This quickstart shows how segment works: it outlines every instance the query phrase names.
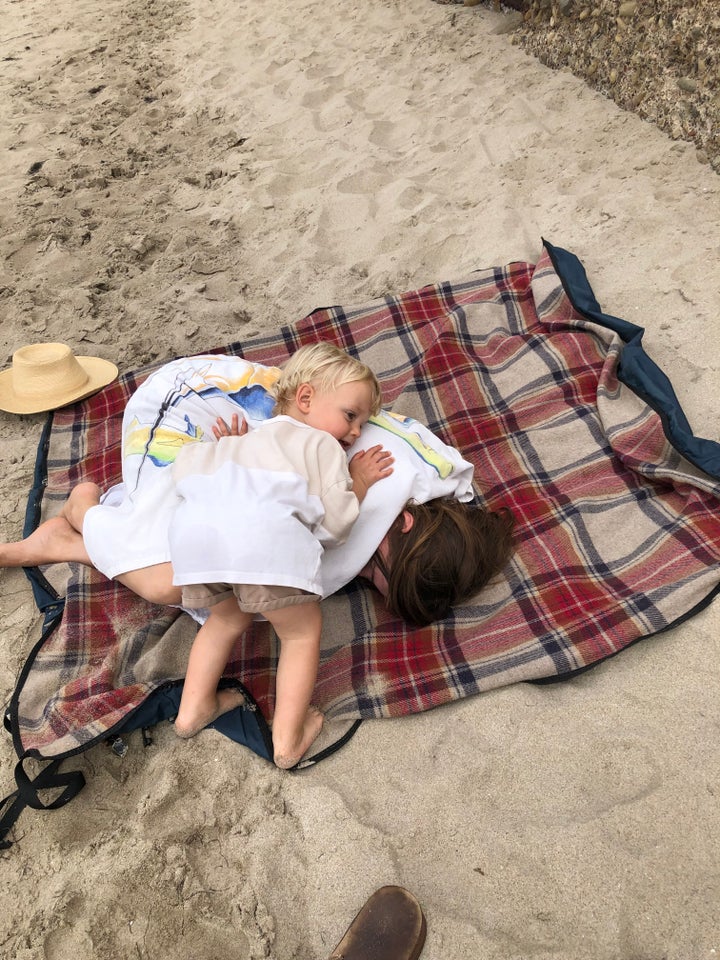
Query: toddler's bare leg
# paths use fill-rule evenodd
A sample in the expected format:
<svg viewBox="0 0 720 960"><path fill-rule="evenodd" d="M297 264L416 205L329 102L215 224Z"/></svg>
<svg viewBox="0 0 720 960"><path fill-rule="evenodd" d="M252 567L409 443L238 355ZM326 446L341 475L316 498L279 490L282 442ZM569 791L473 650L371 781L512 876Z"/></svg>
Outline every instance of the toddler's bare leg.
<svg viewBox="0 0 720 960"><path fill-rule="evenodd" d="M278 634L281 646L276 679L276 700L272 731L275 763L278 767L286 769L295 765L307 751L320 732L323 722L322 713L310 705L318 668L322 619L319 603L299 604L264 613Z"/></svg>
<svg viewBox="0 0 720 960"><path fill-rule="evenodd" d="M183 738L190 738L224 713L243 703L244 699L239 690L230 688L218 691L217 687L234 645L251 622L253 616L240 610L236 600L233 596L213 606L208 619L200 629L192 645L181 701L175 724L176 733Z"/></svg>

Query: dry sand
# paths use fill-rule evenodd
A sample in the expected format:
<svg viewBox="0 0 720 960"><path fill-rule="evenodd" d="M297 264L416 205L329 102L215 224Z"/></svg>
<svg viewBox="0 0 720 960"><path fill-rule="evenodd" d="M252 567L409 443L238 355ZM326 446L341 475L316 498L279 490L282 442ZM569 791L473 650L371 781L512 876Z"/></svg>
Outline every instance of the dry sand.
<svg viewBox="0 0 720 960"><path fill-rule="evenodd" d="M3 362L25 341L60 339L131 369L153 358L189 353L265 331L323 304L356 302L507 261L538 258L542 236L579 254L604 308L646 326L648 351L670 373L697 433L718 439L720 340L718 250L719 177L696 160L695 149L617 107L567 72L551 72L498 32L506 16L487 7L442 6L429 0L299 0L277 5L251 0L6 0L0 44L0 253ZM88 776L87 790L59 813L23 813L16 845L2 855L0 954L14 960L325 958L362 902L382 883L403 883L422 901L429 924L423 960L711 960L720 954L720 606L659 637L647 640L574 682L546 688L518 685L414 718L366 723L351 744L315 769L288 776L212 731L185 744L164 724L147 750L135 733L123 761L102 746L75 760ZM2 536L18 537L42 418L0 414ZM1 572L0 689L7 698L38 632L38 619L22 572ZM14 756L8 737L1 740L3 792L11 790Z"/></svg>

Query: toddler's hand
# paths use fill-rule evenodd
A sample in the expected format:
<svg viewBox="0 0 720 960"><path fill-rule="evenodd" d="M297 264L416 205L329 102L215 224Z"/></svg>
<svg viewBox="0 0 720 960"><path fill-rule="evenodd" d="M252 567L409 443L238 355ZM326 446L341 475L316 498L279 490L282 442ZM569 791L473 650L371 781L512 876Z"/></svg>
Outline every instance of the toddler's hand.
<svg viewBox="0 0 720 960"><path fill-rule="evenodd" d="M212 428L212 432L217 440L227 436L244 436L248 431L248 425L243 417L241 424L239 414L232 414L230 427L221 417L217 418L216 424Z"/></svg>
<svg viewBox="0 0 720 960"><path fill-rule="evenodd" d="M353 456L349 464L349 471L353 481L353 489L361 503L367 491L374 483L392 474L393 470L394 457L379 444L366 450L360 451Z"/></svg>

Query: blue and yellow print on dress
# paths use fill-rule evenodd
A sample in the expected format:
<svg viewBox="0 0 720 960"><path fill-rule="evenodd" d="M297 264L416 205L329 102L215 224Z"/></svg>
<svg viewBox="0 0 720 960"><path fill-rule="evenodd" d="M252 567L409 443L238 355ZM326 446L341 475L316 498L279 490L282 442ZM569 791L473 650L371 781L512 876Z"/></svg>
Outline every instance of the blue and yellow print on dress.
<svg viewBox="0 0 720 960"><path fill-rule="evenodd" d="M271 417L275 403L273 388L281 372L278 368L259 365L234 357L198 357L172 363L142 385L131 400L132 416L127 423L124 436L124 457L138 455L146 457L157 467L171 466L183 445L213 438L209 434L218 416L228 421L234 411L248 420L260 421Z"/></svg>
<svg viewBox="0 0 720 960"><path fill-rule="evenodd" d="M370 417L369 422L402 440L409 446L422 461L435 470L441 479L445 479L451 475L454 469L454 464L440 452L424 441L419 432L420 425L417 420L384 410L377 416Z"/></svg>

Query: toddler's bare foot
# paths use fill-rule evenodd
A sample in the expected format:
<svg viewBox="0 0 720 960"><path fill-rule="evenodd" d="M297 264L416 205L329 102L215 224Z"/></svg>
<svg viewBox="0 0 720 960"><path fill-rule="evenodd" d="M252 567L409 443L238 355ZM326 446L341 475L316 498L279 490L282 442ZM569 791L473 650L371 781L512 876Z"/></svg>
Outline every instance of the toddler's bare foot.
<svg viewBox="0 0 720 960"><path fill-rule="evenodd" d="M82 536L73 528L65 517L61 515L43 522L24 540L6 544L0 544L0 566L7 567L35 566L41 564L74 561L90 565L90 561L84 546Z"/></svg>
<svg viewBox="0 0 720 960"><path fill-rule="evenodd" d="M322 713L315 706L310 706L307 712L300 737L296 742L281 743L273 730L274 764L281 769L288 769L296 765L307 751L318 736L322 728L324 718Z"/></svg>
<svg viewBox="0 0 720 960"><path fill-rule="evenodd" d="M217 691L215 698L209 703L191 707L181 705L175 721L175 732L181 739L188 739L193 737L223 714L245 703L245 699L241 691L236 688L227 688Z"/></svg>

